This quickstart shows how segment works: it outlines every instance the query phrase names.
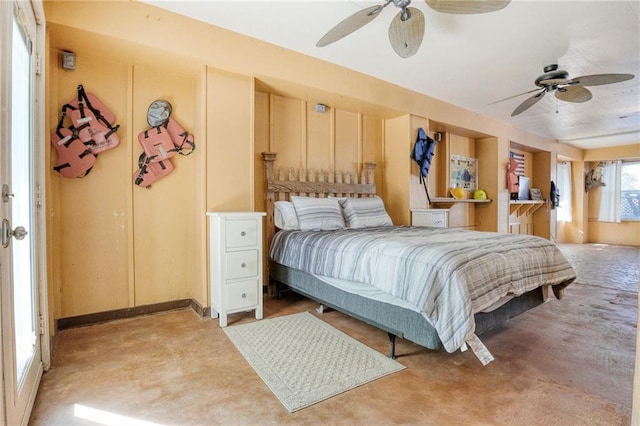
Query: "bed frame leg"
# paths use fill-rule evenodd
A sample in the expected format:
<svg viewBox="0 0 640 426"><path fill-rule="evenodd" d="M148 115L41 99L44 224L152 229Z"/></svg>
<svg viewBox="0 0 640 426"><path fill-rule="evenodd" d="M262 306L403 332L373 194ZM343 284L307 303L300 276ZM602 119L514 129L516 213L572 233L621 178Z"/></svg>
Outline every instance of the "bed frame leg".
<svg viewBox="0 0 640 426"><path fill-rule="evenodd" d="M390 352L388 357L392 359L396 359L395 350L395 344L396 338L397 336L389 332L388 334L390 342Z"/></svg>
<svg viewBox="0 0 640 426"><path fill-rule="evenodd" d="M326 306L322 304L319 304L318 308L316 308L316 312L319 314L322 314L326 312L330 312L334 310L335 309Z"/></svg>

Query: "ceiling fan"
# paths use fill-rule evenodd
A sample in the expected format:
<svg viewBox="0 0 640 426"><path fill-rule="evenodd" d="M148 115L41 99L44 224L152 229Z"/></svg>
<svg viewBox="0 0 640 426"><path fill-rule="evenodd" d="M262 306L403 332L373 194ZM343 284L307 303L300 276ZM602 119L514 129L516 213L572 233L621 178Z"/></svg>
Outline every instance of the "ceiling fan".
<svg viewBox="0 0 640 426"><path fill-rule="evenodd" d="M584 86L594 86L603 85L621 82L634 78L634 74L599 74L587 75L574 78L569 78L569 73L563 70L559 70L557 63L543 67L544 74L540 75L534 82L537 88L493 103L500 102L531 93L536 92L536 94L528 98L523 102L512 112L511 116L513 117L527 110L544 97L547 92L555 92L556 98L567 102L580 103L588 101L592 98L592 93Z"/></svg>
<svg viewBox="0 0 640 426"><path fill-rule="evenodd" d="M409 6L412 0L386 0L384 4L369 7L356 12L340 22L330 30L316 43L316 47L323 47L337 41L359 29L377 17L385 7L392 3L401 10L395 17L391 23L388 32L390 43L394 50L400 57L405 58L412 56L418 51L423 39L425 27L424 14L418 9ZM425 0L427 5L438 12L454 14L474 14L491 12L499 10L507 6L511 0Z"/></svg>

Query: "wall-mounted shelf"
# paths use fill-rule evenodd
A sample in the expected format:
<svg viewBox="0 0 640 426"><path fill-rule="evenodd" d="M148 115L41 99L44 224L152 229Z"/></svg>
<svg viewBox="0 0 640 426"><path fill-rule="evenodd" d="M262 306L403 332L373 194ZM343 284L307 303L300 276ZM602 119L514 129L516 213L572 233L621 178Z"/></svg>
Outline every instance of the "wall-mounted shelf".
<svg viewBox="0 0 640 426"><path fill-rule="evenodd" d="M431 197L431 205L438 208L450 208L456 204L478 204L480 205L490 203L493 201L490 199L483 200L471 199L459 199L444 197Z"/></svg>
<svg viewBox="0 0 640 426"><path fill-rule="evenodd" d="M510 203L510 214L518 216L526 215L530 215L537 211L541 206L545 204L545 200L511 200Z"/></svg>

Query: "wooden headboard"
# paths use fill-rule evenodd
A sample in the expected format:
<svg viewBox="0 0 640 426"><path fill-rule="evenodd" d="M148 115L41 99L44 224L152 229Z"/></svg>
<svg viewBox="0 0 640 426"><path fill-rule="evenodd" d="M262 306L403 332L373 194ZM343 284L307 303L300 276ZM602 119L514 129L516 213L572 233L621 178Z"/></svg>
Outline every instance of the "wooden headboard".
<svg viewBox="0 0 640 426"><path fill-rule="evenodd" d="M285 176L284 168L279 168L276 175L275 163L278 153L268 152L262 152L263 162L264 160L265 180L266 228L266 244L268 248L275 233L274 212L274 201L289 200L292 195L316 197L371 197L376 195L376 187L374 181L374 174L376 163L370 162L364 162L360 175L357 171L345 172L330 170L296 169L289 167Z"/></svg>

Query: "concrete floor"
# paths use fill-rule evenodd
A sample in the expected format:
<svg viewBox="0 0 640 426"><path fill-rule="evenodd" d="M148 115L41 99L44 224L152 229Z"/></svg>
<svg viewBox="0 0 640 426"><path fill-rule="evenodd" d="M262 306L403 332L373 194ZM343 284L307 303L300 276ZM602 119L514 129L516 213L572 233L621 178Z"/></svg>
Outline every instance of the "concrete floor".
<svg viewBox="0 0 640 426"><path fill-rule="evenodd" d="M484 368L471 352L449 354L443 351L430 351L406 341L398 341L398 361L408 368L290 415L217 326L217 320L201 319L188 309L62 331L56 335L51 369L43 376L30 425L144 424L181 425L230 424L311 424L546 425L626 425L630 424L638 303L638 287L640 248L593 245L561 245L561 249L577 270L579 280L567 288L563 301L552 300L479 337L496 358ZM388 352L387 334L334 311L319 315L322 319L378 351ZM284 300L265 299L265 318L316 309L314 302L292 294ZM251 313L230 315L230 325L253 320Z"/></svg>

